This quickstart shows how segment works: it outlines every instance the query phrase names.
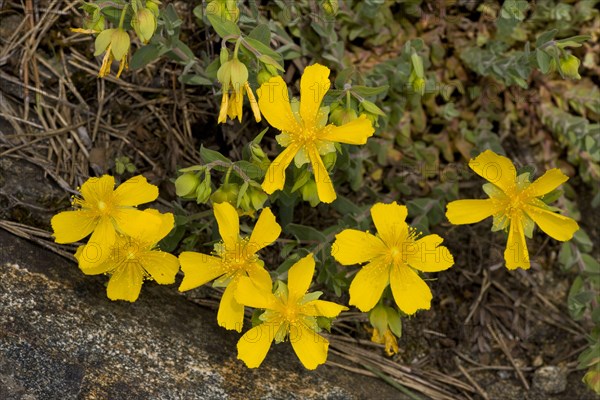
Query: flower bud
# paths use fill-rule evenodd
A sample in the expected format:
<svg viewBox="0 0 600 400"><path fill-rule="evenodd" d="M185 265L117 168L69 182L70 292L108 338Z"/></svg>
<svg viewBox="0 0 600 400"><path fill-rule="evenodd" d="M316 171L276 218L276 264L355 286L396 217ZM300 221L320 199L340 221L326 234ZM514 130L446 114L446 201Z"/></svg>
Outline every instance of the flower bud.
<svg viewBox="0 0 600 400"><path fill-rule="evenodd" d="M335 16L337 13L339 9L339 4L338 0L322 0L322 5L323 9L327 15L331 16Z"/></svg>
<svg viewBox="0 0 600 400"><path fill-rule="evenodd" d="M147 0L146 3L146 8L151 11L156 18L158 18L159 14L159 5L162 3L158 0Z"/></svg>
<svg viewBox="0 0 600 400"><path fill-rule="evenodd" d="M340 106L331 112L330 117L330 121L339 126L345 124L354 120L358 118L356 111L353 109Z"/></svg>
<svg viewBox="0 0 600 400"><path fill-rule="evenodd" d="M176 192L177 196L185 198L194 198L195 196L196 190L200 182L199 176L195 173L188 172L180 176L176 179L175 184Z"/></svg>
<svg viewBox="0 0 600 400"><path fill-rule="evenodd" d="M237 184L229 183L225 183L217 190L213 193L210 197L213 203L219 203L228 202L235 206L237 202L238 192L239 194L239 188Z"/></svg>
<svg viewBox="0 0 600 400"><path fill-rule="evenodd" d="M197 188L195 194L197 203L200 204L206 203L210 197L211 193L211 176L208 172L202 182Z"/></svg>
<svg viewBox="0 0 600 400"><path fill-rule="evenodd" d="M156 18L153 12L146 8L138 10L138 11L131 20L131 24L142 43L146 44L150 40L154 33L157 27L157 23Z"/></svg>
<svg viewBox="0 0 600 400"><path fill-rule="evenodd" d="M591 368L584 376L582 380L585 383L597 394L600 394L600 369L597 364L596 366Z"/></svg>
<svg viewBox="0 0 600 400"><path fill-rule="evenodd" d="M560 59L560 69L567 78L576 79L582 79L578 71L580 63L580 60L576 57L570 54Z"/></svg>
<svg viewBox="0 0 600 400"><path fill-rule="evenodd" d="M224 20L230 21L235 23L238 21L240 12L235 0L212 0L207 4L206 13L208 15L218 16Z"/></svg>
<svg viewBox="0 0 600 400"><path fill-rule="evenodd" d="M228 62L230 65L230 76L231 82L233 89L236 93L241 93L244 86L248 80L248 70L244 63L243 63L236 58L234 58Z"/></svg>

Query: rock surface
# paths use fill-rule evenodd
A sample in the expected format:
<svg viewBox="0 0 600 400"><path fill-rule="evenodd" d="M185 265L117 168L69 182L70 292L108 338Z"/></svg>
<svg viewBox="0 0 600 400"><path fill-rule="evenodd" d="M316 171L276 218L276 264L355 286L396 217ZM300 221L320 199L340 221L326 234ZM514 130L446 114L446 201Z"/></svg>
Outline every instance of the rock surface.
<svg viewBox="0 0 600 400"><path fill-rule="evenodd" d="M175 288L146 284L137 303L113 302L105 297L104 278L84 276L74 264L35 245L11 235L0 229L0 358L0 399L194 399L301 398L326 399L371 398L376 393L377 398L404 399L401 394L383 382L324 365L311 372L303 368L287 344L274 346L259 370L249 370L236 357L236 344L239 334L221 329L216 325L215 313L194 304L178 294Z"/></svg>

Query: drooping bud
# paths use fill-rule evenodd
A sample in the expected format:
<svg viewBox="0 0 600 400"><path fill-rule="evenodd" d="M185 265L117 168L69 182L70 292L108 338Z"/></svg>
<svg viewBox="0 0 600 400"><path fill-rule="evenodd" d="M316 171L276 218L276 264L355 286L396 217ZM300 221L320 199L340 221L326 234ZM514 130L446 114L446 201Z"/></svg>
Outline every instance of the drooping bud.
<svg viewBox="0 0 600 400"><path fill-rule="evenodd" d="M175 182L175 187L177 196L185 198L194 198L197 188L200 183L199 177L196 173L188 172L178 177Z"/></svg>
<svg viewBox="0 0 600 400"><path fill-rule="evenodd" d="M134 15L131 21L131 24L142 43L148 43L151 38L156 30L157 26L157 22L156 17L152 11L146 8L142 8Z"/></svg>
<svg viewBox="0 0 600 400"><path fill-rule="evenodd" d="M580 60L576 57L570 54L565 57L562 57L560 60L559 66L564 75L568 78L575 79L579 80L581 77L578 71L580 64Z"/></svg>

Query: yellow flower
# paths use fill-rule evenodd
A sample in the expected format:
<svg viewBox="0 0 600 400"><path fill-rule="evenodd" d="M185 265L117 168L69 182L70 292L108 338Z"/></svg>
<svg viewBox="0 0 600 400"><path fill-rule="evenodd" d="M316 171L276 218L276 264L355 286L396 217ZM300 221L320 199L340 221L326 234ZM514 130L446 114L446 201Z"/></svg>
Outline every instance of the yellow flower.
<svg viewBox="0 0 600 400"><path fill-rule="evenodd" d="M246 66L236 58L234 58L222 64L217 73L218 80L223 84L222 88L223 94L220 111L218 119L218 123L225 123L228 115L231 120L237 117L240 123L242 120L242 110L243 106L244 92L248 95L249 100L254 117L257 123L261 121L261 113L256 99L248 82L248 71Z"/></svg>
<svg viewBox="0 0 600 400"><path fill-rule="evenodd" d="M185 275L179 290L186 291L202 285L216 278L213 286L226 287L221 300L217 317L218 324L227 329L241 331L244 317L244 306L238 303L234 297L240 278L247 276L256 284L270 286L271 278L263 263L255 253L272 243L279 237L281 229L270 209L266 207L260 215L250 238L240 237L239 228L239 218L236 209L230 204L225 202L214 205L214 211L222 241L215 246L214 256L193 252L182 252L179 257L181 268Z"/></svg>
<svg viewBox="0 0 600 400"><path fill-rule="evenodd" d="M369 233L351 229L345 230L338 234L332 248L333 257L343 265L349 265L368 262L357 274L350 285L350 305L354 305L364 312L371 310L378 302L385 288L390 285L394 299L398 307L406 314L413 314L419 309L429 309L432 296L430 289L415 270L426 272L435 272L445 270L452 266L454 262L453 258L446 247L440 245L444 239L434 234L419 238L414 228L409 227L405 221L407 214L407 208L394 203L389 204L377 203L371 209L371 215L378 232L376 237Z"/></svg>
<svg viewBox="0 0 600 400"><path fill-rule="evenodd" d="M518 268L529 269L530 263L525 237L531 237L535 223L543 231L556 240L563 241L570 240L575 232L579 229L578 224L570 218L555 213L556 209L548 206L540 198L550 192L569 179L558 169L551 169L532 183L527 172L517 176L516 169L509 159L487 150L469 162L470 169L490 182L482 187L490 199L457 200L448 204L446 215L452 224L469 224L478 222L490 216L494 216L493 231L502 230L508 231L508 241L504 256L507 268L512 270Z"/></svg>
<svg viewBox="0 0 600 400"><path fill-rule="evenodd" d="M300 360L305 367L312 370L326 361L329 342L317 333L321 330L317 323L317 317L333 318L348 308L329 301L319 300L320 292L306 293L312 281L315 265L313 255L309 254L291 267L288 272L288 286L279 281L276 291L272 293L270 283L261 284L246 278L240 280L235 298L239 302L245 305L266 310L259 318L263 322L252 328L242 336L237 345L238 357L250 368L257 368L265 358L273 340L277 343L284 341L288 336L294 350Z"/></svg>
<svg viewBox="0 0 600 400"><path fill-rule="evenodd" d="M177 257L156 249L156 244L166 236L172 229L174 225L174 218L171 213L161 214L157 211L152 209L147 209L142 213L154 220L158 218L160 222L159 228L154 230L138 230L133 236L118 235L107 259L99 265L87 266L79 265L83 272L88 275L95 275L107 273L111 275L107 288L107 296L112 300L124 300L132 302L137 301L144 279L153 279L159 284L173 284L179 268L179 263ZM80 261L84 246L79 246L75 257Z"/></svg>
<svg viewBox="0 0 600 400"><path fill-rule="evenodd" d="M99 77L104 77L110 74L110 69L113 59L119 60L120 64L118 72L116 76L119 77L124 68L127 68L128 64L127 58L130 46L130 38L128 33L121 28L116 28L112 29L107 29L99 33L95 41L95 50L94 57L106 52L99 73Z"/></svg>
<svg viewBox="0 0 600 400"><path fill-rule="evenodd" d="M56 243L69 243L76 242L92 234L89 241L82 250L80 261L81 269L89 269L99 265L108 258L110 249L116 241L117 232L130 236L134 236L143 231L156 231L161 222L159 218L136 209L135 206L153 201L158 197L158 188L148 183L145 177L139 175L128 180L114 190L115 182L113 176L105 175L99 178L90 178L80 187L81 198L74 198L72 204L79 210L61 212L53 217L51 221Z"/></svg>
<svg viewBox="0 0 600 400"><path fill-rule="evenodd" d="M311 163L317 186L318 195L321 201L329 203L336 199L336 194L330 178L321 156L335 152L335 142L359 145L366 143L368 137L372 136L374 132L371 122L363 115L356 119L341 126L327 125L327 112L321 108L322 100L330 86L329 76L330 70L322 65L316 64L305 68L300 84L300 101L299 110L293 111L292 106L297 106L296 102L291 104L288 97L287 87L282 78L278 76L272 78L258 89L258 104L264 116L271 125L282 132L277 138L278 143L285 148L270 165L262 185L265 192L271 195L274 191L283 189L285 181L285 170L294 159L297 168L308 162Z"/></svg>
<svg viewBox="0 0 600 400"><path fill-rule="evenodd" d="M386 329L383 334L376 328L374 328L371 340L372 342L380 344L384 344L386 353L389 356L391 356L398 353L399 349L396 337L393 334L390 329Z"/></svg>
<svg viewBox="0 0 600 400"><path fill-rule="evenodd" d="M371 341L380 344L384 344L386 353L389 356L398 353L398 346L396 338L401 336L402 330L402 323L399 315L397 311L380 303L369 312L369 320L373 329Z"/></svg>

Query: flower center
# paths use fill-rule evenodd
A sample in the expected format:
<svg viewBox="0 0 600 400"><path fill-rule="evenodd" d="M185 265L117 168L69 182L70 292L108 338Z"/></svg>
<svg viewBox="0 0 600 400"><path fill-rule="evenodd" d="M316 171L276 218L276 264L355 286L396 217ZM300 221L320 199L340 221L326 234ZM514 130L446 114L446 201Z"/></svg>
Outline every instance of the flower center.
<svg viewBox="0 0 600 400"><path fill-rule="evenodd" d="M296 307L292 306L286 305L284 309L282 314L285 320L291 324L293 324L297 322L298 316L298 311Z"/></svg>
<svg viewBox="0 0 600 400"><path fill-rule="evenodd" d="M220 242L220 249L216 252L219 257L221 257L227 273L231 273L242 270L246 270L248 266L258 261L258 257L248 244L249 240L248 238L240 238L233 248L227 248L224 242Z"/></svg>
<svg viewBox="0 0 600 400"><path fill-rule="evenodd" d="M308 126L310 127L303 127L301 131L300 131L294 135L294 141L298 143L303 145L308 143L312 143L316 141L317 137L317 133L318 133L316 128L312 126Z"/></svg>
<svg viewBox="0 0 600 400"><path fill-rule="evenodd" d="M103 201L98 201L97 206L100 211L105 211L106 207L107 209L107 204Z"/></svg>
<svg viewBox="0 0 600 400"><path fill-rule="evenodd" d="M390 252L390 256L394 263L397 264L401 262L402 262L402 252L400 248L398 247L392 247Z"/></svg>

